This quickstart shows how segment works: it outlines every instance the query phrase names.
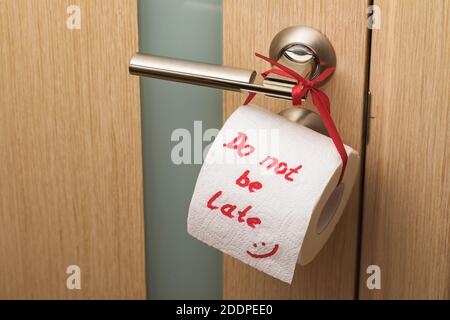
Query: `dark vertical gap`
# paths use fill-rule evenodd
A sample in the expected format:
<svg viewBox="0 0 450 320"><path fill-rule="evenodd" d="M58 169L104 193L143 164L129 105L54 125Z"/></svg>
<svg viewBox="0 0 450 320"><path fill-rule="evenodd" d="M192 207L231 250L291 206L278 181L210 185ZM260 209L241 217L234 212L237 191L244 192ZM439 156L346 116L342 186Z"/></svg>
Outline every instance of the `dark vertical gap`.
<svg viewBox="0 0 450 320"><path fill-rule="evenodd" d="M364 97L363 126L361 160L361 170L359 204L358 228L357 239L356 257L355 288L354 290L355 294L354 299L358 300L360 295L361 261L361 257L363 225L364 197L366 155L366 147L368 142L369 136L370 98L369 94L370 86L371 53L372 45L372 29L367 27L367 45L365 78ZM372 6L374 4L374 0L369 0L368 6Z"/></svg>

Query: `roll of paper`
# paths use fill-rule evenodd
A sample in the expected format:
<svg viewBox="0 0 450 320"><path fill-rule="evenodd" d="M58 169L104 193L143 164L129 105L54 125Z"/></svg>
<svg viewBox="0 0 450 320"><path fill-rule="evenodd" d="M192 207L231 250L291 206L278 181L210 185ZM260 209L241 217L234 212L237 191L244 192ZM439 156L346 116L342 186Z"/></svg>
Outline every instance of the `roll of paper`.
<svg viewBox="0 0 450 320"><path fill-rule="evenodd" d="M330 138L256 106L241 106L229 117L210 148L197 180L188 215L188 232L197 239L266 273L287 283L291 283L297 262L303 265L313 260L333 231L346 205L356 178L358 163L358 153L346 145L348 160L343 179L339 182L342 169L342 160Z"/></svg>

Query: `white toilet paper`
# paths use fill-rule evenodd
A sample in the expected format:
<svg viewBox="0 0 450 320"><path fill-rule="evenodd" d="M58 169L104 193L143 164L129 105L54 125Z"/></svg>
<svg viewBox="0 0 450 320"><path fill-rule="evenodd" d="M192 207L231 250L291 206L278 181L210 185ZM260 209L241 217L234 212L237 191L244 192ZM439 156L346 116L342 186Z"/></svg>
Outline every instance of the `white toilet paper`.
<svg viewBox="0 0 450 320"><path fill-rule="evenodd" d="M297 260L302 264L310 262L323 246L340 218L355 181L359 155L352 148L345 146L349 158L343 179L337 188L342 166L341 159L331 139L305 127L287 120L282 117L255 106L241 106L232 114L219 133L209 151L199 175L189 209L188 232L196 238L240 260L285 282L291 283Z"/></svg>

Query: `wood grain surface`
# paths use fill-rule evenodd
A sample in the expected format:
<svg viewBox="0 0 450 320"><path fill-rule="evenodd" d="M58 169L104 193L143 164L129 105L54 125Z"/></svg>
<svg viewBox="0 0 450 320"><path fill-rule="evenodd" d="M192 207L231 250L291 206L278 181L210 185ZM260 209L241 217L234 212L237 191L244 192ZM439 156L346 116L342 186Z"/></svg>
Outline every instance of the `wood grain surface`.
<svg viewBox="0 0 450 320"><path fill-rule="evenodd" d="M361 299L450 299L450 294L450 146L449 113L450 89L450 2L445 0L421 1L398 0L394 1L375 0L381 11L381 29L373 31L370 86L372 94L372 105L365 185L360 294ZM366 284L366 268L373 264L381 267L381 290L368 290Z"/></svg>
<svg viewBox="0 0 450 320"><path fill-rule="evenodd" d="M307 25L317 28L329 38L335 48L337 56L337 69L333 77L324 88L332 103L332 114L345 142L357 150L362 151L363 131L363 119L367 57L367 9L368 1L362 0L329 1L303 0L225 0L224 5L224 64L237 67L252 68L261 71L268 69L268 65L255 57L254 52L268 54L270 43L274 35L286 27L294 25ZM359 200L360 186L358 181L348 205L334 232L323 249L311 264L297 268L292 285L285 284L226 255L224 263L224 298L229 299L355 299L357 270L357 244L359 216ZM244 95L233 93L225 93L224 116L228 117L244 100ZM255 100L256 104L277 112L289 106L288 102L258 96Z"/></svg>
<svg viewBox="0 0 450 320"><path fill-rule="evenodd" d="M137 49L137 1L76 0L72 1L40 0L0 0L0 262L0 299L74 299L145 298L144 240L139 85L139 79L128 75L128 60ZM81 269L81 290L68 290L66 286L66 267L77 264ZM81 7L81 30L69 30L66 26L67 8L71 3Z"/></svg>

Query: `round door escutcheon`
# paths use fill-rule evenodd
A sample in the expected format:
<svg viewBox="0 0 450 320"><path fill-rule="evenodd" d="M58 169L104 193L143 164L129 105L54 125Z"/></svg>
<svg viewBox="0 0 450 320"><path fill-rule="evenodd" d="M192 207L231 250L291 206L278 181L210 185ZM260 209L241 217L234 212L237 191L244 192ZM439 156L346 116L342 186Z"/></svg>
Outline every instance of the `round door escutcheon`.
<svg viewBox="0 0 450 320"><path fill-rule="evenodd" d="M305 26L294 26L283 29L273 39L270 46L269 54L270 58L277 61L301 74L306 76L311 80L315 78L328 68L332 67L336 68L336 55L333 46L326 36L319 31L311 27ZM319 86L323 85L329 78L317 84Z"/></svg>

